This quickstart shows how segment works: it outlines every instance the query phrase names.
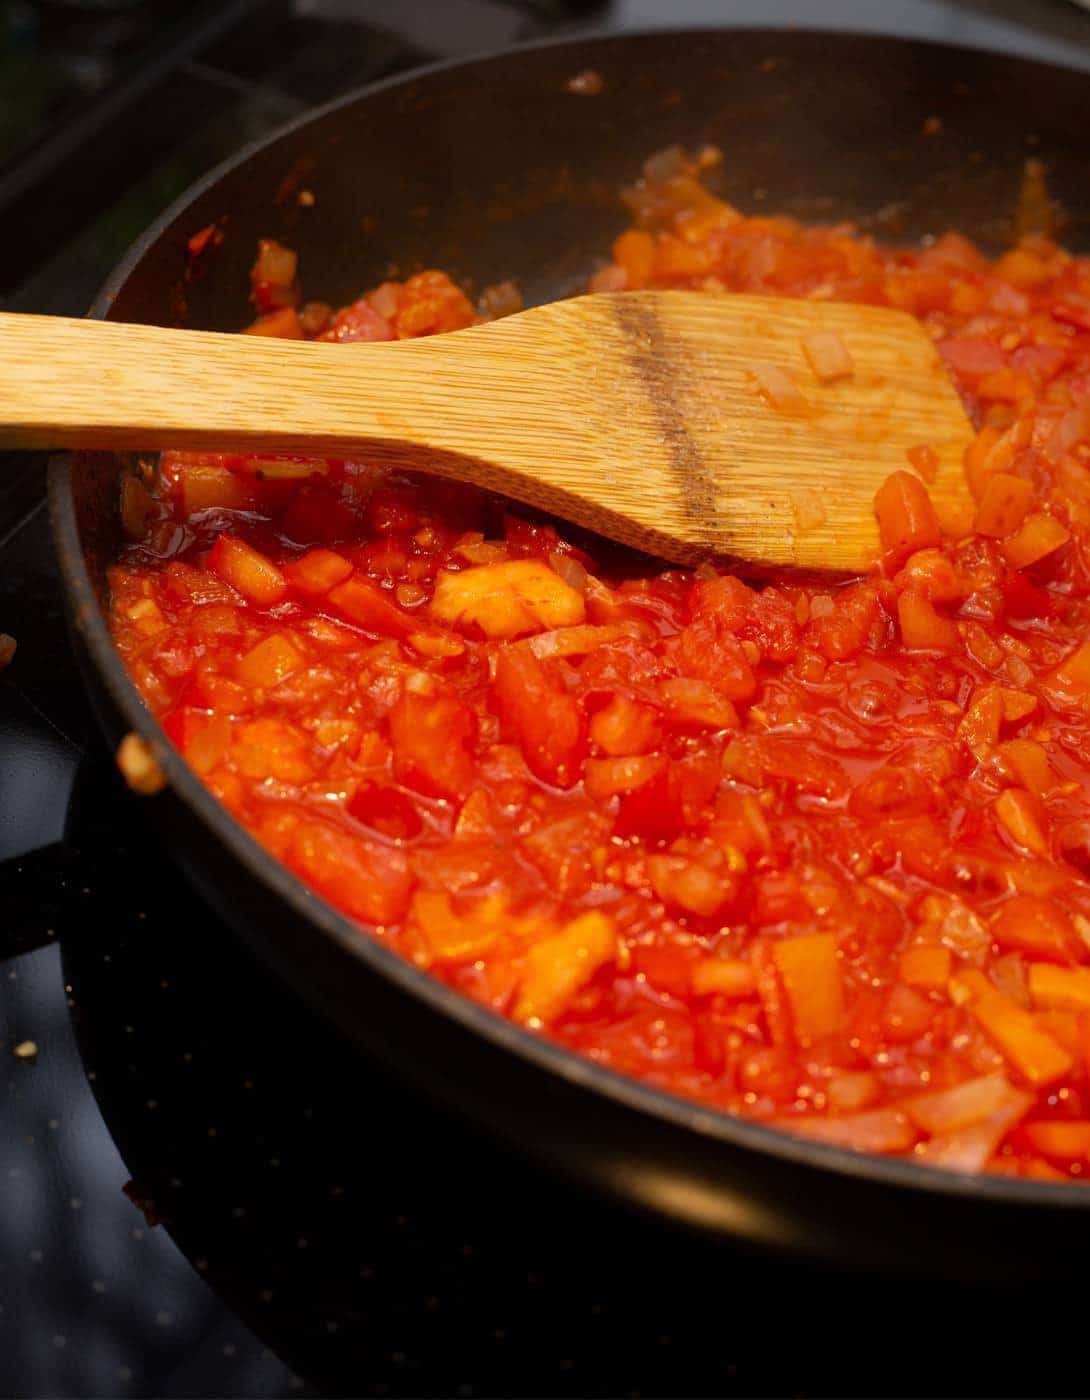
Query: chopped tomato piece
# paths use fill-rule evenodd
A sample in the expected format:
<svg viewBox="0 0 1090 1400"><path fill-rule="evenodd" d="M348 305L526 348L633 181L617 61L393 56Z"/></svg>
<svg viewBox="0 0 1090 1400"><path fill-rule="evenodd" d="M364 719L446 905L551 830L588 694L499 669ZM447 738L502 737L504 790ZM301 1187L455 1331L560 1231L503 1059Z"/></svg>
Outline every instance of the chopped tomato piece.
<svg viewBox="0 0 1090 1400"><path fill-rule="evenodd" d="M1005 472L997 472L988 477L979 501L974 522L974 528L978 534L1002 538L1013 534L1021 526L1033 497L1032 482Z"/></svg>
<svg viewBox="0 0 1090 1400"><path fill-rule="evenodd" d="M299 558L284 565L283 572L291 587L310 596L320 596L327 593L338 584L343 582L354 572L351 563L341 555L329 549L311 549Z"/></svg>
<svg viewBox="0 0 1090 1400"><path fill-rule="evenodd" d="M243 684L253 687L268 687L273 686L300 669L305 663L306 658L296 643L286 633L273 633L266 637L242 657L236 666L236 675Z"/></svg>
<svg viewBox="0 0 1090 1400"><path fill-rule="evenodd" d="M926 487L919 477L908 472L894 472L882 485L875 497L874 507L878 522L883 550L892 559L899 562L915 551L936 546L940 543L941 533L939 522Z"/></svg>
<svg viewBox="0 0 1090 1400"><path fill-rule="evenodd" d="M831 934L812 934L786 939L774 946L774 958L783 981L798 1037L805 1044L840 1030L843 1024L844 1001L836 939Z"/></svg>
<svg viewBox="0 0 1090 1400"><path fill-rule="evenodd" d="M1010 1065L1033 1086L1049 1084L1064 1077L1072 1069L1073 1057L1035 1022L1034 1017L989 984L970 990L967 1008Z"/></svg>
<svg viewBox="0 0 1090 1400"><path fill-rule="evenodd" d="M616 834L621 837L638 836L650 841L667 840L699 823L717 788L720 775L718 765L713 758L694 756L664 764L645 782L622 797L615 828Z"/></svg>
<svg viewBox="0 0 1090 1400"><path fill-rule="evenodd" d="M344 617L366 630L381 636L406 637L418 627L413 615L401 609L390 594L368 580L357 574L328 590L327 599Z"/></svg>
<svg viewBox="0 0 1090 1400"><path fill-rule="evenodd" d="M942 652L954 652L961 649L961 639L956 625L938 612L928 598L921 592L909 591L902 594L898 601L898 617L905 646L913 650L930 650Z"/></svg>
<svg viewBox="0 0 1090 1400"><path fill-rule="evenodd" d="M476 727L473 715L458 699L448 696L434 697L405 693L390 714L390 735L394 758L395 772L402 783L438 797L451 798L462 795L472 786L475 769L469 749Z"/></svg>
<svg viewBox="0 0 1090 1400"><path fill-rule="evenodd" d="M1086 1159L1090 1153L1090 1120L1042 1120L1024 1125L1023 1131L1034 1150L1049 1158L1067 1161Z"/></svg>
<svg viewBox="0 0 1090 1400"><path fill-rule="evenodd" d="M235 536L221 534L217 538L208 560L208 567L250 601L260 606L271 606L281 601L287 593L287 582L282 571L266 557Z"/></svg>
<svg viewBox="0 0 1090 1400"><path fill-rule="evenodd" d="M551 1021L566 1008L575 994L605 965L615 957L617 938L613 922L601 912L590 912L574 920L559 932L536 943L530 949L513 1013L519 1021L539 1023Z"/></svg>
<svg viewBox="0 0 1090 1400"><path fill-rule="evenodd" d="M583 724L578 708L554 673L528 651L509 646L498 654L494 684L497 707L502 721L520 745L531 770L546 781L562 787L571 786L576 779L578 757L583 745Z"/></svg>
<svg viewBox="0 0 1090 1400"><path fill-rule="evenodd" d="M1053 901L1026 894L1020 894L1012 897L1003 904L991 924L991 933L997 944L1003 951L1015 951L1061 963L1073 962L1078 945L1071 920Z"/></svg>
<svg viewBox="0 0 1090 1400"><path fill-rule="evenodd" d="M370 923L385 925L401 918L408 909L411 887L407 856L397 847L343 832L331 824L315 820L300 820L293 836L287 858L297 872L354 916Z"/></svg>

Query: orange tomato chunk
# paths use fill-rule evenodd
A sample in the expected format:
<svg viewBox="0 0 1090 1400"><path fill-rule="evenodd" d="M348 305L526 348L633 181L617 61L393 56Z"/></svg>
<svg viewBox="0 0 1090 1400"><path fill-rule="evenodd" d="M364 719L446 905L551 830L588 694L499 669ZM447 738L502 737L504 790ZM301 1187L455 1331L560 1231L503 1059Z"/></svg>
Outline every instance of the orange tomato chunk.
<svg viewBox="0 0 1090 1400"><path fill-rule="evenodd" d="M786 939L775 946L773 955L784 984L797 1035L806 1043L834 1033L842 1027L844 1006L839 960L835 938L830 934L811 934Z"/></svg>
<svg viewBox="0 0 1090 1400"><path fill-rule="evenodd" d="M939 522L926 487L919 477L906 471L892 473L878 490L874 502L883 550L888 556L899 562L915 551L936 546L940 543L941 533Z"/></svg>
<svg viewBox="0 0 1090 1400"><path fill-rule="evenodd" d="M208 560L208 567L250 601L260 606L271 606L281 601L287 593L287 582L282 571L266 557L236 537L222 533L217 538Z"/></svg>

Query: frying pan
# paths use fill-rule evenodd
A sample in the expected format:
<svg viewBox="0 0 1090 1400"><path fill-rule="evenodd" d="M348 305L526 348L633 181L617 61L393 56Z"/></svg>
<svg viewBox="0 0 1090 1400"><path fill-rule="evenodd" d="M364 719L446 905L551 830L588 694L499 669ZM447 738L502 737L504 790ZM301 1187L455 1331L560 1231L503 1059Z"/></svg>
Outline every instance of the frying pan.
<svg viewBox="0 0 1090 1400"><path fill-rule="evenodd" d="M720 192L747 210L783 211L824 222L853 218L877 236L909 242L954 227L994 249L1008 240L1024 158L1040 155L1067 218L1066 241L1086 245L1090 199L1090 146L1081 141L1090 79L1067 70L948 47L875 37L754 31L688 32L537 45L380 84L319 111L221 167L176 203L131 249L90 314L125 321L233 331L248 319L247 272L258 237L276 237L299 251L307 293L338 304L388 275L441 266L471 288L513 277L531 304L576 290L626 221L616 193L651 151L712 141L725 151ZM1083 1266L1090 1233L1090 1191L1076 1187L946 1173L806 1142L680 1100L596 1066L472 1004L363 934L275 862L208 794L146 711L112 647L104 612L107 568L119 551L118 485L127 463L109 453L54 456L50 471L50 506L73 644L108 742L135 729L157 752L170 786L131 815L150 815L190 879L245 940L351 1039L424 1091L476 1119L503 1140L587 1187L700 1232L876 1267L987 1277L1049 1275ZM185 240L215 220L226 235L200 277L186 276ZM569 79L588 68L603 78L594 97L569 90ZM308 209L295 196L305 187L316 197Z"/></svg>

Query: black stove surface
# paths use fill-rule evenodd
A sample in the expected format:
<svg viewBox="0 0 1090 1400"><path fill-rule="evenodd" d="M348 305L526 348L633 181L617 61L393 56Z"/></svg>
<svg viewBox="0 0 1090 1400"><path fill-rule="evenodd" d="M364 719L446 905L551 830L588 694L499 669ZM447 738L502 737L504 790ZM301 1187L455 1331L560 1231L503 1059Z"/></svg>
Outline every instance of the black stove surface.
<svg viewBox="0 0 1090 1400"><path fill-rule="evenodd" d="M576 1196L392 1085L382 1067L361 1061L252 961L187 888L166 853L139 826L96 736L63 631L36 459L5 459L0 472L0 626L21 643L0 684L0 1066L6 1112L0 1143L0 1394L22 1396L1079 1394L1085 1392L1075 1298L980 1291L863 1278L694 1243ZM9 308L80 315L131 239L190 181L242 144L316 102L413 63L583 27L719 22L878 27L871 0L839 0L812 14L805 0L625 0L598 6L550 0L239 0L207 5L166 0L0 0L0 213L6 231L0 297ZM1063 0L907 1L880 11L898 31L1011 49L1090 68L1090 18Z"/></svg>

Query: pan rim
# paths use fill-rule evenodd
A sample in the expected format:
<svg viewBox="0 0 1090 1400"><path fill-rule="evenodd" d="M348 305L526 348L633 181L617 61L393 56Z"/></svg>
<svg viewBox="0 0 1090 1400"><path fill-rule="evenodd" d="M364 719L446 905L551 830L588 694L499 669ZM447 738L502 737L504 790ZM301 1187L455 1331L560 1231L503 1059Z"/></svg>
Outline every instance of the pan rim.
<svg viewBox="0 0 1090 1400"><path fill-rule="evenodd" d="M1068 1210L1090 1209L1090 1190L1081 1185L1032 1181L987 1174L967 1175L902 1159L857 1153L808 1139L681 1098L596 1063L555 1042L540 1037L460 993L409 962L339 912L271 856L204 787L142 701L115 648L81 549L72 487L73 453L56 453L49 459L48 490L52 536L70 615L111 698L129 727L149 743L161 764L172 792L251 875L347 954L361 959L374 973L497 1048L590 1093L600 1094L628 1110L735 1148L842 1177L944 1197L975 1199L993 1204ZM801 38L811 34L826 43L863 40L897 46L922 44L956 54L996 57L1022 67L1053 69L1090 79L1085 70L997 51L862 30L739 28L642 29L621 34L590 34L527 42L502 50L427 64L363 86L304 113L244 146L191 185L136 239L108 277L87 315L104 320L119 292L152 245L188 207L227 174L295 132L384 91L413 84L440 74L508 62L522 55L567 48L575 55L613 45L660 41L683 35L692 43L719 43L735 35Z"/></svg>

